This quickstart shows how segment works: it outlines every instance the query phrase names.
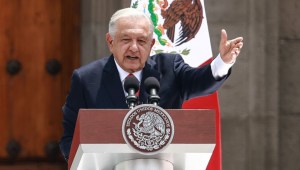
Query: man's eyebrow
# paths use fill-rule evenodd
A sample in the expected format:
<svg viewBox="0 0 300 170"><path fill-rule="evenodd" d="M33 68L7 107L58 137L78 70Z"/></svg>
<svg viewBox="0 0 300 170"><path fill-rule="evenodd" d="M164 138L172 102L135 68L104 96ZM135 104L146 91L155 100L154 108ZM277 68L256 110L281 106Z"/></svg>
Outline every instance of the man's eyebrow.
<svg viewBox="0 0 300 170"><path fill-rule="evenodd" d="M140 39L145 39L145 40L149 38L146 36L141 36L137 38Z"/></svg>
<svg viewBox="0 0 300 170"><path fill-rule="evenodd" d="M131 37L127 34L121 34L121 37Z"/></svg>
<svg viewBox="0 0 300 170"><path fill-rule="evenodd" d="M136 37L138 38L136 39L144 39L144 40L148 39L148 36L146 35L141 35ZM120 37L122 38L131 37L131 36L126 33L123 34L122 33Z"/></svg>

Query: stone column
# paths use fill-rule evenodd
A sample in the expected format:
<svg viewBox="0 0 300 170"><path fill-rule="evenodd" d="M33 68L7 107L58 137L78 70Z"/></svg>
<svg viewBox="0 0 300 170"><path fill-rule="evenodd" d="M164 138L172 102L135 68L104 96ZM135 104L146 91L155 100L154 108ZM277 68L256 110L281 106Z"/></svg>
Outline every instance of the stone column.
<svg viewBox="0 0 300 170"><path fill-rule="evenodd" d="M280 54L279 63L280 61L279 74L280 78L279 91L280 98L279 103L280 110L279 129L279 165L280 163L279 169L300 170L300 136L300 90L299 86L300 82L300 51L299 53L300 45L300 22L299 18L300 12L300 0L289 0L287 1L279 1L279 11L278 13L280 17L279 24L280 22L280 33L279 35L280 39L279 48Z"/></svg>
<svg viewBox="0 0 300 170"><path fill-rule="evenodd" d="M251 0L245 0L241 1L235 0L220 1L214 0L207 0L206 7L214 54L217 56L220 37L220 32L221 28L225 28L230 38L238 36L243 36L245 45L239 58L233 69L232 75L226 82L219 92L221 109L222 121L223 165L223 169L274 169L278 169L278 87L279 83L278 74L278 1L264 0L259 1Z"/></svg>
<svg viewBox="0 0 300 170"><path fill-rule="evenodd" d="M125 2L117 0L81 0L81 61L82 65L86 64L94 60L101 58L110 54L105 41L105 35L108 30L108 23L111 16L116 10L121 9Z"/></svg>

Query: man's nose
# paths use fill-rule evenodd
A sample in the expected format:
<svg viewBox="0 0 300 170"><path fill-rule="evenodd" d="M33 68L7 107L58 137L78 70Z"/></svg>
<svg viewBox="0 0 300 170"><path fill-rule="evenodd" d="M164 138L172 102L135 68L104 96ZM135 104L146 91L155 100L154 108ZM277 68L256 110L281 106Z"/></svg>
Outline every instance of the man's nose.
<svg viewBox="0 0 300 170"><path fill-rule="evenodd" d="M133 52L137 52L138 50L138 46L137 41L132 41L131 45L130 46L130 50Z"/></svg>

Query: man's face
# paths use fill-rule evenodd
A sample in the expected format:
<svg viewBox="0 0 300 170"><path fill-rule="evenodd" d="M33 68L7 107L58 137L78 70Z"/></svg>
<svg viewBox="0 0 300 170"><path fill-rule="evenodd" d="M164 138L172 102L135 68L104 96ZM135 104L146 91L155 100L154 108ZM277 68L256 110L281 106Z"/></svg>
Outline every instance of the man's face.
<svg viewBox="0 0 300 170"><path fill-rule="evenodd" d="M106 38L109 48L111 52L114 56L116 61L120 66L121 68L130 73L135 72L140 70L144 67L147 60L150 54L151 49L155 41L152 37L150 30L148 21L144 18L140 17L138 20L129 18L121 18L117 21L116 26L116 31L114 37L107 33Z"/></svg>

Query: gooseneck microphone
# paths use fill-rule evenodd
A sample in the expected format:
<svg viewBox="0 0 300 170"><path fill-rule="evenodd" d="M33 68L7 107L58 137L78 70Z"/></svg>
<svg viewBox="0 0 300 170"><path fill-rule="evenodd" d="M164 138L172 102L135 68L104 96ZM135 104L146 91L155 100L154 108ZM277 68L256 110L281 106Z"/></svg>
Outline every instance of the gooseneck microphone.
<svg viewBox="0 0 300 170"><path fill-rule="evenodd" d="M139 89L139 83L138 79L134 76L133 75L131 76L126 77L124 84L124 88L127 93L128 93L128 96L126 97L126 101L128 105L129 108L131 109L136 106L138 97L137 98L136 93Z"/></svg>
<svg viewBox="0 0 300 170"><path fill-rule="evenodd" d="M145 81L144 83L146 92L149 94L148 101L149 105L150 104L158 105L160 100L160 96L159 98L158 93L160 88L160 84L158 80L154 77L148 77Z"/></svg>

